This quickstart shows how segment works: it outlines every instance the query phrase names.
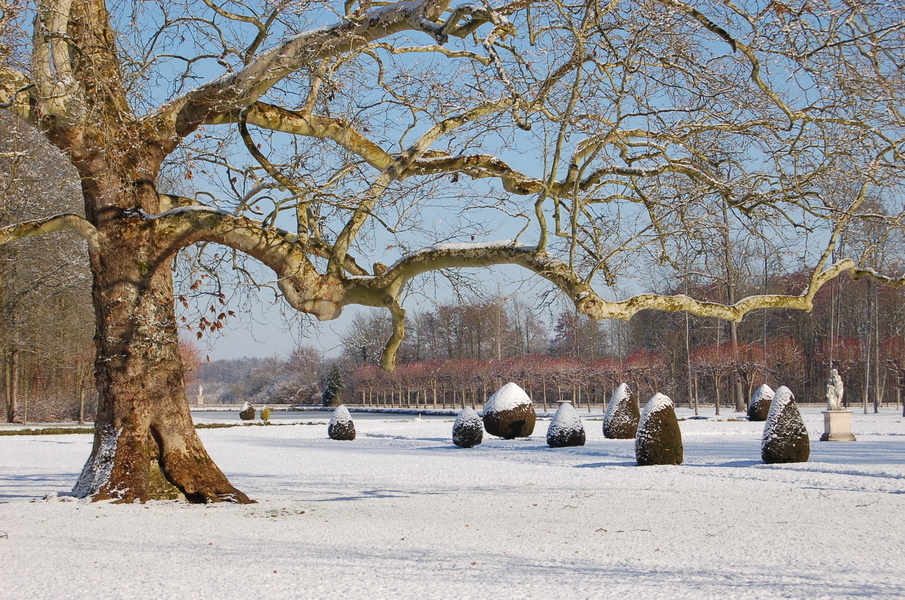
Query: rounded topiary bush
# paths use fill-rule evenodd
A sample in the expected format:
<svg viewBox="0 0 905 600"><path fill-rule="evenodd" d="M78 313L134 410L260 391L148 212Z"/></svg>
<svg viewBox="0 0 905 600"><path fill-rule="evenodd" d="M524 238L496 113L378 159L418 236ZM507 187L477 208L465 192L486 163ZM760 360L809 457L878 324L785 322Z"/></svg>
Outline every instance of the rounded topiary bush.
<svg viewBox="0 0 905 600"><path fill-rule="evenodd" d="M557 410L548 429L546 437L547 443L549 447L554 448L576 446L584 446L586 439L586 434L579 415L571 404L567 402L561 404Z"/></svg>
<svg viewBox="0 0 905 600"><path fill-rule="evenodd" d="M621 383L613 393L608 404L604 415L602 428L604 436L609 439L631 439L636 437L640 416L640 410L637 399L626 383Z"/></svg>
<svg viewBox="0 0 905 600"><path fill-rule="evenodd" d="M775 392L770 386L763 384L754 393L748 408L747 415L750 421L765 421L769 413L771 405Z"/></svg>
<svg viewBox="0 0 905 600"><path fill-rule="evenodd" d="M239 413L240 419L248 421L249 420L255 420L255 409L250 403L246 401L241 408Z"/></svg>
<svg viewBox="0 0 905 600"><path fill-rule="evenodd" d="M483 422L485 430L490 434L507 439L530 436L533 432L536 420L536 414L530 398L521 387L511 381L495 392L486 402L483 413Z"/></svg>
<svg viewBox="0 0 905 600"><path fill-rule="evenodd" d="M355 427L348 410L344 405L339 405L335 409L328 426L328 435L331 439L338 440L354 440L356 435Z"/></svg>
<svg viewBox="0 0 905 600"><path fill-rule="evenodd" d="M672 401L668 396L657 393L647 403L641 415L635 440L636 461L639 466L656 465L674 465L681 464L683 460L683 447L681 433Z"/></svg>
<svg viewBox="0 0 905 600"><path fill-rule="evenodd" d="M808 462L810 447L808 432L803 422L792 393L787 387L782 386L775 393L770 410L765 423L762 440L762 460L766 463L779 463Z"/></svg>
<svg viewBox="0 0 905 600"><path fill-rule="evenodd" d="M457 416L452 429L452 437L454 445L464 448L469 448L481 444L483 440L483 426L482 419L473 408L468 407L463 409Z"/></svg>

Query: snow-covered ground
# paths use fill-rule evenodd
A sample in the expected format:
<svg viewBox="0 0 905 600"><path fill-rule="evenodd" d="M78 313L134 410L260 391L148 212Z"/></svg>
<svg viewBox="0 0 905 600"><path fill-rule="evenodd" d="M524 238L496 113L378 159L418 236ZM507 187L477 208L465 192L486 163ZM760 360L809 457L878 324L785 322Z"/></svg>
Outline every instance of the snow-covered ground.
<svg viewBox="0 0 905 600"><path fill-rule="evenodd" d="M123 506L42 496L69 491L90 449L89 435L0 437L0 599L108 599L453 598L665 598L905 598L905 419L892 409L869 415L854 412L855 443L817 442L823 426L819 408L802 410L812 440L810 463L768 466L760 462L761 423L711 419L681 421L686 460L682 466L635 467L633 441L604 440L600 420L585 420L588 442L581 448L548 449L544 440L549 421L540 421L530 439L506 441L486 436L482 445L466 450L451 444L452 417L417 420L403 414L356 421L358 438L350 443L328 440L325 420L309 424L200 430L207 448L235 485L260 502L256 505L193 506L168 502Z"/></svg>

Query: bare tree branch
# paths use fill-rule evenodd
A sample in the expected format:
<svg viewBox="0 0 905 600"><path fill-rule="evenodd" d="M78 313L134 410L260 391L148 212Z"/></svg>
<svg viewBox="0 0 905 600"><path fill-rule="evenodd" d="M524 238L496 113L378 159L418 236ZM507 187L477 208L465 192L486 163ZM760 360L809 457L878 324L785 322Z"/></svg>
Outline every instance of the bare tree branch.
<svg viewBox="0 0 905 600"><path fill-rule="evenodd" d="M186 135L203 123L214 120L220 115L245 108L255 102L273 86L290 74L309 64L342 53L348 53L378 39L403 31L422 31L443 40L442 27L434 22L447 8L449 0L421 0L415 3L399 2L375 9L367 13L360 21L344 20L336 24L303 33L284 41L250 61L243 69L223 76L192 91L163 108L151 119L172 124L172 128L180 136Z"/></svg>
<svg viewBox="0 0 905 600"><path fill-rule="evenodd" d="M101 233L85 218L75 214L61 214L49 218L26 221L0 228L0 245L12 242L18 239L62 231L71 231L76 233L88 242L91 247L96 248L104 241L105 236Z"/></svg>

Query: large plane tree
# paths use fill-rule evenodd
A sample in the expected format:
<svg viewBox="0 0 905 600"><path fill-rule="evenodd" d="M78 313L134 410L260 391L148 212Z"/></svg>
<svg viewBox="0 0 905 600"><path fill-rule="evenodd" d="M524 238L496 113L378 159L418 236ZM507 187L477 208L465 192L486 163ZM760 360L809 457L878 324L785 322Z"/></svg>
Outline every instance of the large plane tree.
<svg viewBox="0 0 905 600"><path fill-rule="evenodd" d="M0 229L2 243L69 228L88 240L96 324L96 379L100 400L93 450L74 490L78 496L129 502L182 495L190 501L249 501L220 471L197 438L188 409L179 354L173 267L179 249L201 247L211 273L250 257L265 265L289 306L327 321L351 304L387 309L395 324L382 361L389 368L404 334L403 295L417 276L436 272L456 279L464 268L504 265L545 280L591 318L629 318L639 310L685 311L732 321L763 307L809 308L819 287L843 273L901 285L899 266L874 258L902 241L903 113L903 8L900 2L824 0L685 2L681 0L410 1L220 0L39 0L1 5L0 104L42 132L79 172L86 216L61 214ZM783 294L724 299L651 294L671 277L701 268L726 239L740 248L732 260L751 261L743 250L762 247L773 268L804 267L809 275L800 288ZM854 230L874 232L869 238L847 235Z"/></svg>

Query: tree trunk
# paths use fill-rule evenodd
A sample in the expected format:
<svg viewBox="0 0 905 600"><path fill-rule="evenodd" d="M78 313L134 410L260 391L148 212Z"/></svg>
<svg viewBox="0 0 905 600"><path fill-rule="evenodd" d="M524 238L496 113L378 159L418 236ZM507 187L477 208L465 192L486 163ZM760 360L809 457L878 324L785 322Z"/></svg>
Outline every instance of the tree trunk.
<svg viewBox="0 0 905 600"><path fill-rule="evenodd" d="M721 380L714 376L715 401L715 415L720 416L720 390Z"/></svg>
<svg viewBox="0 0 905 600"><path fill-rule="evenodd" d="M7 421L11 423L16 422L18 407L19 385L18 386L19 376L18 353L17 348L13 348L8 351L6 358L6 385L7 407Z"/></svg>
<svg viewBox="0 0 905 600"><path fill-rule="evenodd" d="M695 416L699 416L699 383L698 378L696 375L694 378L694 412Z"/></svg>
<svg viewBox="0 0 905 600"><path fill-rule="evenodd" d="M85 408L86 396L88 392L88 388L84 386L81 386L78 396L79 400L78 411L78 425L85 425Z"/></svg>
<svg viewBox="0 0 905 600"><path fill-rule="evenodd" d="M746 412L747 408L745 400L742 382L738 369L738 348L737 323L730 321L730 337L732 346L734 362L732 376L732 394L735 399L735 408L736 412Z"/></svg>
<svg viewBox="0 0 905 600"><path fill-rule="evenodd" d="M234 488L206 452L194 428L185 391L183 368L179 353L170 258L151 232L123 227L121 222L118 230L108 231L109 242L101 249L92 251L93 299L97 320L95 369L99 400L93 449L73 491L76 496L130 502L184 497L191 502L229 501L250 502L246 495Z"/></svg>

